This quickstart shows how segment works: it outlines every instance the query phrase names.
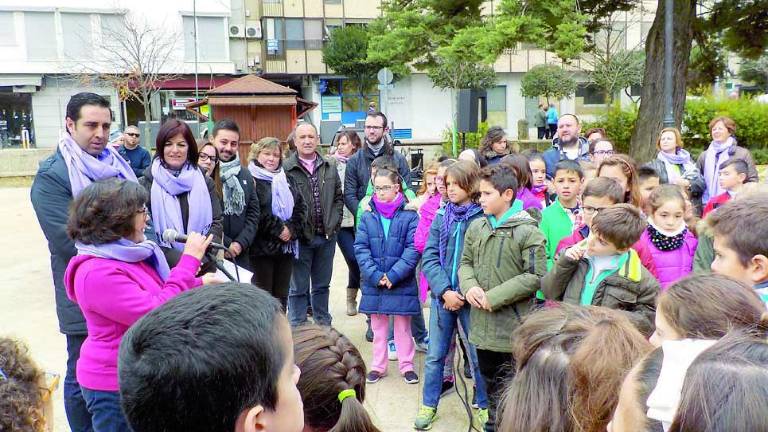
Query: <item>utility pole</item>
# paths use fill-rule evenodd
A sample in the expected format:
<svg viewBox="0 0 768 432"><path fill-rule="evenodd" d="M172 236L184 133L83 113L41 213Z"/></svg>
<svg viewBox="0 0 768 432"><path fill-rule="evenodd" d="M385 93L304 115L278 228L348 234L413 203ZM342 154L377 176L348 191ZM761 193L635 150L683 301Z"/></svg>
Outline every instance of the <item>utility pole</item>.
<svg viewBox="0 0 768 432"><path fill-rule="evenodd" d="M675 127L675 121L673 105L673 69L672 65L673 59L673 46L674 42L673 27L673 0L665 0L665 18L664 45L665 49L664 72L664 112L663 123L664 127Z"/></svg>

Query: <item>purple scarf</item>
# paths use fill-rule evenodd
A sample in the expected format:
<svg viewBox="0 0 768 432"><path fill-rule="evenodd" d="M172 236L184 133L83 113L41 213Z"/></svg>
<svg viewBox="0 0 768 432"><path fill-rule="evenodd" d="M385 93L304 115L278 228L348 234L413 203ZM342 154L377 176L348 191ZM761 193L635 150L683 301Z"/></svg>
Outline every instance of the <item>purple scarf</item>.
<svg viewBox="0 0 768 432"><path fill-rule="evenodd" d="M377 195L374 193L372 200L374 202L376 210L386 219L392 219L397 211L399 210L404 201L404 197L402 193L398 192L393 201L389 202L383 202L379 200Z"/></svg>
<svg viewBox="0 0 768 432"><path fill-rule="evenodd" d="M731 136L723 143L712 141L706 152L704 167L704 176L706 187L702 199L703 203L707 203L709 199L722 193L718 180L719 172L719 168L722 163L729 159L728 149L732 146L736 145L735 139Z"/></svg>
<svg viewBox="0 0 768 432"><path fill-rule="evenodd" d="M445 266L445 256L447 252L447 245L451 234L450 231L454 223L459 223L467 221L470 217L476 214L481 208L477 203L471 202L462 206L457 205L452 202L448 202L444 208L444 213L440 229L439 242L439 257L441 266Z"/></svg>
<svg viewBox="0 0 768 432"><path fill-rule="evenodd" d="M271 183L271 208L273 215L278 217L285 222L292 218L295 203L294 198L289 186L286 175L282 167L276 172L272 172L258 165L251 161L248 166L248 170L255 179L266 181ZM298 241L296 240L286 243L283 247L284 253L293 253L294 257L298 259Z"/></svg>
<svg viewBox="0 0 768 432"><path fill-rule="evenodd" d="M174 176L168 169L161 164L160 158L155 158L151 166L151 172L154 179L150 190L153 226L159 238L166 229L173 229L180 233L187 234L193 231L204 235L209 232L212 222L212 214L211 197L202 171L196 166L187 163L181 170L178 176ZM189 213L187 227L184 227L178 195L188 192L188 201ZM169 244L163 241L161 245L183 251L184 245L180 243Z"/></svg>
<svg viewBox="0 0 768 432"><path fill-rule="evenodd" d="M668 183L673 183L678 179L684 177L686 173L697 170L696 165L694 164L688 151L678 148L675 154L670 154L659 151L656 157L664 163L668 178ZM682 166L682 170L678 171L677 166Z"/></svg>
<svg viewBox="0 0 768 432"><path fill-rule="evenodd" d="M335 153L331 156L334 157L339 163L344 164L348 163L349 157L340 155L337 153Z"/></svg>
<svg viewBox="0 0 768 432"><path fill-rule="evenodd" d="M129 164L113 147L107 145L100 155L95 157L85 152L81 148L67 132L58 143L58 148L67 166L72 194L74 198L86 187L95 181L118 177L130 181L137 182L136 176Z"/></svg>
<svg viewBox="0 0 768 432"><path fill-rule="evenodd" d="M547 190L547 184L545 183L546 184L538 185L539 186L534 185L531 187L531 191L534 195L538 195L542 192Z"/></svg>
<svg viewBox="0 0 768 432"><path fill-rule="evenodd" d="M145 239L141 244L125 239L125 237L113 242L101 244L84 244L80 242L75 243L79 255L89 255L97 257L132 263L141 262L147 260L155 269L163 281L167 280L170 273L170 269L166 259L159 246L154 242Z"/></svg>

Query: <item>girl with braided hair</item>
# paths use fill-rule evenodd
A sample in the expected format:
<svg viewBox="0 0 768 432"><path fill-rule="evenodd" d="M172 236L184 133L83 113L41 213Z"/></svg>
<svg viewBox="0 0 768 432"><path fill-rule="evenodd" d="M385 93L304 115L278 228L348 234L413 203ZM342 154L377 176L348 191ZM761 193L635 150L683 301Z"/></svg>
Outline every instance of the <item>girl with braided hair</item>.
<svg viewBox="0 0 768 432"><path fill-rule="evenodd" d="M343 335L333 328L307 324L293 329L295 361L301 372L297 386L304 404L305 432L380 432L373 424L363 405L365 395L366 369L364 361L357 348Z"/></svg>

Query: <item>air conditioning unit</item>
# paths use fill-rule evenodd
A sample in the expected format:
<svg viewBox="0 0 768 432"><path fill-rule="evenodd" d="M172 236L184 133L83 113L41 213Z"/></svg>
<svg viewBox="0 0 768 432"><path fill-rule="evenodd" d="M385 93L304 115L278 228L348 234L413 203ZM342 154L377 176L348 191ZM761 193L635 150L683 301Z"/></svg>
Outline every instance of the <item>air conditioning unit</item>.
<svg viewBox="0 0 768 432"><path fill-rule="evenodd" d="M245 36L245 34L244 29L242 25L230 25L229 30L229 37L234 38L241 38Z"/></svg>
<svg viewBox="0 0 768 432"><path fill-rule="evenodd" d="M262 29L260 21L249 21L246 26L245 33L246 37L250 39L262 39Z"/></svg>

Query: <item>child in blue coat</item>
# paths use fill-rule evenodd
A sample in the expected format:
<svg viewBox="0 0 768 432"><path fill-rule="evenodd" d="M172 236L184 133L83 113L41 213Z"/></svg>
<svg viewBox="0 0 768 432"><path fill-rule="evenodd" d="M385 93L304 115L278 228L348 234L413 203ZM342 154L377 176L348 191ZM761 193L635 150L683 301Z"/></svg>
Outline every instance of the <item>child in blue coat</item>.
<svg viewBox="0 0 768 432"><path fill-rule="evenodd" d="M415 274L415 269L420 257L414 245L414 236L418 222L417 212L404 209L405 202L397 172L379 168L373 180L374 193L371 203L371 211L362 214L355 241L355 253L361 272L362 297L359 308L361 313L369 314L374 335L373 346L373 359L367 381L373 384L386 375L388 361L387 338L389 316L394 316L394 334L400 372L408 384L418 383L419 379L413 369L413 360L415 349L410 326L411 317L421 313Z"/></svg>

